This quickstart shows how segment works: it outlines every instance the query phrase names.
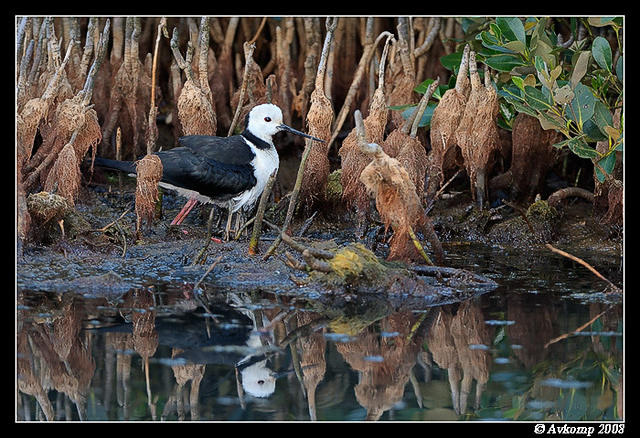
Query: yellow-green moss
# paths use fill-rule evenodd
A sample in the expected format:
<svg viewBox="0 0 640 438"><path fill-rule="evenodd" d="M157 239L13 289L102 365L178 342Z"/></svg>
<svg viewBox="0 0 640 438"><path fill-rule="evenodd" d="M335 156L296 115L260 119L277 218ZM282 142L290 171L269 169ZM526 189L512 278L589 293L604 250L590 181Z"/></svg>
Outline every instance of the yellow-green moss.
<svg viewBox="0 0 640 438"><path fill-rule="evenodd" d="M336 201L336 202L341 200L342 194L343 189L341 183L341 177L342 169L338 169L333 172L329 174L326 189L326 196L327 200L331 202Z"/></svg>
<svg viewBox="0 0 640 438"><path fill-rule="evenodd" d="M526 213L527 217L531 219L536 219L545 221L554 219L558 216L558 212L553 206L549 205L546 200L538 200L530 205Z"/></svg>
<svg viewBox="0 0 640 438"><path fill-rule="evenodd" d="M382 263L375 255L374 253L361 244L357 243L351 243L337 250L334 257L327 261L333 272L325 273L321 273L313 272L312 275L316 280L320 280L330 285L343 285L361 281L369 283L375 283L383 279L389 268Z"/></svg>

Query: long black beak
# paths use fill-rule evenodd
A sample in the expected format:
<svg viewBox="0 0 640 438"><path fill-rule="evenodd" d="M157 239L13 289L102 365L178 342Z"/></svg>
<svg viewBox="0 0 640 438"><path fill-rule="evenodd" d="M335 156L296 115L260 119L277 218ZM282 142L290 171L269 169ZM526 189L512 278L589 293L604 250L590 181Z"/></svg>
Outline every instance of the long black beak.
<svg viewBox="0 0 640 438"><path fill-rule="evenodd" d="M288 126L284 124L281 124L277 127L281 130L287 131L293 134L312 139L313 140L320 142L324 142L324 140L320 139L304 133Z"/></svg>

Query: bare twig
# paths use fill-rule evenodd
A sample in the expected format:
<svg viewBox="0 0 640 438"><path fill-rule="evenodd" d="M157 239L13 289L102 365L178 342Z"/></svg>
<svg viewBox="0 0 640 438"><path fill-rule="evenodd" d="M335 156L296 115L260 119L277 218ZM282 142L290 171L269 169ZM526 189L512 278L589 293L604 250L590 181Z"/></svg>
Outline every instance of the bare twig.
<svg viewBox="0 0 640 438"><path fill-rule="evenodd" d="M306 252L314 257L325 259L332 259L335 255L333 252L316 248L310 247L302 244L296 241L290 236L283 232L282 235L282 240L288 245L295 250L301 253Z"/></svg>
<svg viewBox="0 0 640 438"><path fill-rule="evenodd" d="M419 253L423 258L428 265L434 265L434 264L430 259L423 248L413 230L409 225L408 230L408 232L411 239L415 247Z"/></svg>
<svg viewBox="0 0 640 438"><path fill-rule="evenodd" d="M193 260L191 265L194 266L200 263L200 261L203 257L205 253L208 248L211 241L213 225L213 220L215 208L215 205L212 205L210 211L209 217L207 223L207 229L206 234L207 236L206 241L203 247L196 256Z"/></svg>
<svg viewBox="0 0 640 438"><path fill-rule="evenodd" d="M440 17L434 17L431 19L435 21L428 34L421 46L415 49L413 53L415 58L419 57L426 53L431 47L439 31L442 18Z"/></svg>
<svg viewBox="0 0 640 438"><path fill-rule="evenodd" d="M190 40L188 42L187 55L187 60L181 55L178 45L178 30L174 26L174 28L170 42L170 46L177 64L185 73L188 79L195 80L194 72L191 66L190 59L194 49L192 44Z"/></svg>
<svg viewBox="0 0 640 438"><path fill-rule="evenodd" d="M439 76L435 81L430 84L427 90L421 99L415 111L414 119L411 126L410 135L411 137L415 138L417 133L417 129L422 118L423 114L427 107L428 102L435 90L439 84Z"/></svg>
<svg viewBox="0 0 640 438"><path fill-rule="evenodd" d="M209 267L206 271L195 284L193 290L194 288L194 296L197 292L195 291L199 288L200 284L205 278L215 267L221 260L223 256L224 255L220 255Z"/></svg>
<svg viewBox="0 0 640 438"><path fill-rule="evenodd" d="M255 44L255 43L263 28L267 20L267 17L263 17L263 18L254 36L249 42L249 44Z"/></svg>
<svg viewBox="0 0 640 438"><path fill-rule="evenodd" d="M613 306L609 306L609 307L594 317L586 323L569 333L563 334L545 343L544 348L546 349L550 345L559 341L567 338L576 333L580 332L593 323L611 308Z"/></svg>
<svg viewBox="0 0 640 438"><path fill-rule="evenodd" d="M270 176L268 180L261 196L256 214L248 251L250 255L257 254L258 246L262 225L262 223L267 202L277 175L277 169Z"/></svg>
<svg viewBox="0 0 640 438"><path fill-rule="evenodd" d="M233 119L228 131L228 136L231 136L233 133L241 112L244 101L244 97L247 89L248 77L251 65L253 61L252 57L255 49L255 43L244 42L245 65L242 82L239 95L238 102Z"/></svg>
<svg viewBox="0 0 640 438"><path fill-rule="evenodd" d="M96 51L94 60L85 80L85 83L82 91L83 99L83 105L87 106L92 98L94 85L94 79L105 58L109 39L110 27L110 20L107 19L98 43L98 47Z"/></svg>
<svg viewBox="0 0 640 438"><path fill-rule="evenodd" d="M147 154L153 153L155 149L155 144L158 137L158 132L156 123L157 111L158 110L155 102L157 61L160 38L162 33L166 33L166 17L162 17L157 28L157 33L156 37L153 57L152 68L151 86L150 107L148 118Z"/></svg>
<svg viewBox="0 0 640 438"><path fill-rule="evenodd" d="M592 266L590 264L579 258L562 250L556 248L548 243L544 245L549 249L554 252L570 259L582 265L603 281L607 282L614 291L619 292L621 291L619 287L614 284L609 280L601 274Z"/></svg>
<svg viewBox="0 0 640 438"><path fill-rule="evenodd" d="M152 75L151 98L151 106L154 108L155 104L156 74L158 53L160 39L161 33L166 35L166 17L162 17L158 26L154 49L152 69Z"/></svg>
<svg viewBox="0 0 640 438"><path fill-rule="evenodd" d="M124 211L118 218L101 228L95 230L95 231L103 233L107 231L107 229L114 225L128 213L131 209L131 207L130 207Z"/></svg>
<svg viewBox="0 0 640 438"><path fill-rule="evenodd" d="M303 235L308 229L311 225L318 212L317 210L308 218L307 218L301 227L297 234L297 237L302 237Z"/></svg>

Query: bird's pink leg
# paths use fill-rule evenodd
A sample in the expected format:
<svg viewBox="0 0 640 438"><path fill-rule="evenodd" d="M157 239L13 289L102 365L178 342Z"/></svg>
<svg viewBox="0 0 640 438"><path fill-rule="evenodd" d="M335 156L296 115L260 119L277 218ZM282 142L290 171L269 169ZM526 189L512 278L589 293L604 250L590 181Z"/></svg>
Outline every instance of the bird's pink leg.
<svg viewBox="0 0 640 438"><path fill-rule="evenodd" d="M182 209L174 219L171 223L171 225L180 225L182 222L197 203L198 202L197 200L192 198L193 199L189 199Z"/></svg>

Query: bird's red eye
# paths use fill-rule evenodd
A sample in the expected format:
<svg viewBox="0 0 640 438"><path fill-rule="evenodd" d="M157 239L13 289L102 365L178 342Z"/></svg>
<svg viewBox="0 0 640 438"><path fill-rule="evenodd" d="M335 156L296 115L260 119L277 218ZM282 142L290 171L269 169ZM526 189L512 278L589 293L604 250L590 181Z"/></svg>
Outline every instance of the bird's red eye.
<svg viewBox="0 0 640 438"><path fill-rule="evenodd" d="M266 117L263 119L267 122L270 122L271 120L271 118L270 117Z"/></svg>

